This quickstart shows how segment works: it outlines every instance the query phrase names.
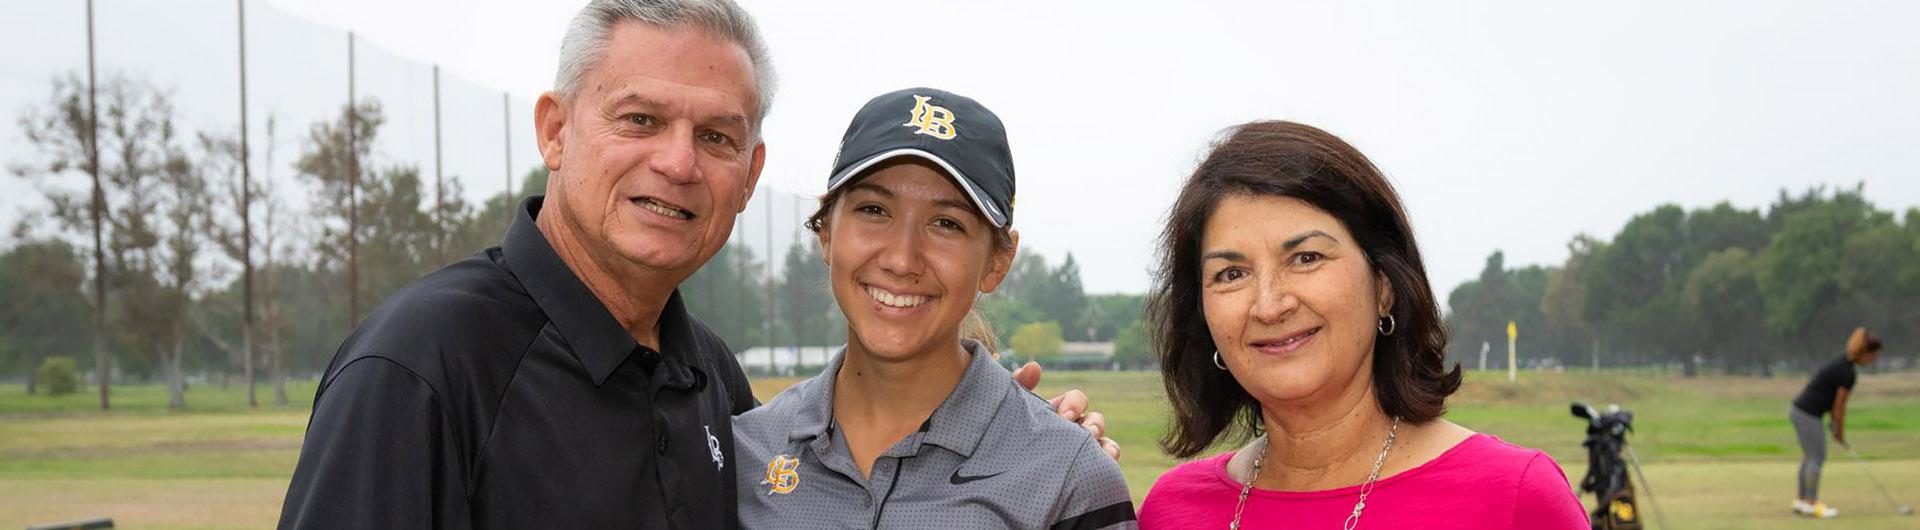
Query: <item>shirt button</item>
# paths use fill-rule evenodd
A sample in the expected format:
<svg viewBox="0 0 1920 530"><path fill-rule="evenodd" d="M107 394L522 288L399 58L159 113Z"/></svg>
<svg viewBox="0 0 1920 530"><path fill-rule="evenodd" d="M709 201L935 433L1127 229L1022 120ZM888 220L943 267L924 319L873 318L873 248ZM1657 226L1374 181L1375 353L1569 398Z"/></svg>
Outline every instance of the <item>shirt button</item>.
<svg viewBox="0 0 1920 530"><path fill-rule="evenodd" d="M657 441L656 449L659 454L666 454L669 448L668 443L669 437L663 434L658 436Z"/></svg>

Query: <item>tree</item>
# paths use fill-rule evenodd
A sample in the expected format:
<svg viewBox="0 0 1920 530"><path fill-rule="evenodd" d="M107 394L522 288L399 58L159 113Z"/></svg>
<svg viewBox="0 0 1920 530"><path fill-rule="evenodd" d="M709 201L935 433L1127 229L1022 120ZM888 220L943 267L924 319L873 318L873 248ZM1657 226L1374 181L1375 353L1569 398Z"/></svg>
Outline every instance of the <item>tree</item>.
<svg viewBox="0 0 1920 530"><path fill-rule="evenodd" d="M98 107L90 72L84 84L77 72L54 78L49 100L46 107L31 109L18 121L23 133L38 155L29 161L11 168L13 173L33 180L48 196L54 215L66 232L84 240L83 232L92 236L86 246L93 258L93 324L91 332L100 407L104 410L110 407L109 386L111 370L108 353L106 293L105 235L109 229L104 219L112 191L103 184L100 162ZM126 100L127 91L114 89L127 81L109 72L106 84L106 98L110 107L124 111L136 104ZM77 171L90 175L91 189L84 197L68 188L48 187L49 181L68 176Z"/></svg>
<svg viewBox="0 0 1920 530"><path fill-rule="evenodd" d="M1817 314L1824 308L1843 298L1845 259L1844 253L1848 234L1865 229L1874 221L1872 209L1863 207L1863 201L1847 200L1842 192L1833 201L1821 201L1811 206L1795 203L1799 210L1784 217L1782 226L1756 264L1756 281L1765 301L1767 327L1776 338L1792 339L1800 349L1818 349L1821 336L1843 336L1836 330L1811 327Z"/></svg>
<svg viewBox="0 0 1920 530"><path fill-rule="evenodd" d="M1505 269L1503 252L1495 251L1487 259L1478 279L1462 284L1449 294L1448 303L1452 311L1448 318L1449 326L1455 335L1454 354L1464 356L1469 348L1476 350L1481 343L1504 343L1507 323L1514 322L1528 333L1528 344L1544 343L1533 338L1537 331L1546 329L1546 319L1541 309L1541 302L1547 287L1550 271L1537 266L1514 269Z"/></svg>
<svg viewBox="0 0 1920 530"><path fill-rule="evenodd" d="M1117 294L1088 295L1085 316L1087 327L1093 332L1088 339L1094 341L1104 341L1117 340L1116 336L1128 326L1142 317L1145 299L1143 295L1136 294L1118 293Z"/></svg>
<svg viewBox="0 0 1920 530"><path fill-rule="evenodd" d="M337 120L315 123L310 127L305 147L295 166L301 178L317 188L310 210L319 221L320 232L314 240L314 250L323 270L337 271L345 276L341 293L351 301L359 301L362 291L358 277L357 245L359 241L367 241L360 224L358 190L367 175L372 146L385 119L379 102L370 100L363 102L354 102L352 108L342 107ZM346 318L349 327L360 319L367 308L348 302Z"/></svg>
<svg viewBox="0 0 1920 530"><path fill-rule="evenodd" d="M737 351L760 345L766 345L764 334L766 292L757 272L763 265L754 257L751 249L741 244L729 242L691 277L680 285L679 290L689 311L708 325Z"/></svg>
<svg viewBox="0 0 1920 530"><path fill-rule="evenodd" d="M1015 331L1026 324L1045 320L1045 315L1039 310L1019 299L1010 295L995 294L981 297L975 305L975 310L994 331L1001 344L1010 344Z"/></svg>
<svg viewBox="0 0 1920 530"><path fill-rule="evenodd" d="M247 405L256 409L254 332L251 311L255 304L252 288L254 260L252 254L259 238L252 232L251 209L265 198L265 191L248 181L250 174L246 167L249 162L239 137L202 133L197 137L202 155L199 166L204 173L203 179L216 190L212 195L217 207L210 208L207 225L210 237L230 260L241 264L241 294L239 303L241 315L241 346L227 350L241 365ZM206 338L225 344L218 336L207 335Z"/></svg>
<svg viewBox="0 0 1920 530"><path fill-rule="evenodd" d="M23 373L27 375L27 390L30 394L36 391L35 369L48 357L59 355L76 355L87 350L92 321L88 317L89 308L83 289L87 276L84 263L74 248L62 240L24 240L0 255L0 329L8 330L0 338L0 373Z"/></svg>
<svg viewBox="0 0 1920 530"><path fill-rule="evenodd" d="M1057 322L1047 321L1027 324L1019 327L1010 342L1014 353L1026 356L1029 360L1050 359L1059 356L1062 347L1061 328Z"/></svg>
<svg viewBox="0 0 1920 530"><path fill-rule="evenodd" d="M1120 329L1114 339L1114 361L1123 367L1138 369L1150 368L1157 363L1157 357L1152 350L1145 322L1137 319Z"/></svg>
<svg viewBox="0 0 1920 530"><path fill-rule="evenodd" d="M1744 356L1763 371L1772 360L1760 346L1758 339L1765 336L1765 327L1761 316L1766 312L1755 278L1752 255L1746 248L1732 247L1708 255L1689 275L1685 290L1685 302L1700 335L1706 352L1720 358L1730 371L1736 364L1735 359Z"/></svg>
<svg viewBox="0 0 1920 530"><path fill-rule="evenodd" d="M1583 276L1593 259L1593 255L1603 247L1605 243L1583 234L1576 237L1567 244L1569 256L1562 266L1549 272L1547 285L1540 302L1541 313L1546 319L1547 333L1558 351L1571 352L1586 349L1594 366L1598 366L1599 345L1596 328L1584 312L1584 302L1587 288Z"/></svg>
<svg viewBox="0 0 1920 530"><path fill-rule="evenodd" d="M844 318L830 292L828 272L817 240L802 237L796 239L787 251L784 263L785 276L777 288L781 298L780 314L786 317L788 327L798 346L814 346L831 344L839 339L834 335L845 330Z"/></svg>

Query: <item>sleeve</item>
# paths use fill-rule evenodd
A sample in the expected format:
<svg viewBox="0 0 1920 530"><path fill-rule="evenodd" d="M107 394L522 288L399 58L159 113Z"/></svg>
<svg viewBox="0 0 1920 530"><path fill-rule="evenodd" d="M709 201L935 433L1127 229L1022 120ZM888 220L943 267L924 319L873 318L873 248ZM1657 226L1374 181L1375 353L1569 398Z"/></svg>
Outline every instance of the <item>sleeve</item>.
<svg viewBox="0 0 1920 530"><path fill-rule="evenodd" d="M1536 452L1520 479L1515 496L1514 514L1510 528L1532 530L1589 530L1590 524L1585 509L1575 494L1568 479L1557 463L1544 453Z"/></svg>
<svg viewBox="0 0 1920 530"><path fill-rule="evenodd" d="M1105 454L1091 436L1087 436L1087 441L1076 454L1066 479L1064 500L1059 519L1050 526L1050 530L1138 529L1134 508L1128 488L1117 462Z"/></svg>
<svg viewBox="0 0 1920 530"><path fill-rule="evenodd" d="M1845 368L1844 372L1840 375L1839 387L1847 389L1851 393L1857 381L1857 374L1858 370L1849 363Z"/></svg>
<svg viewBox="0 0 1920 530"><path fill-rule="evenodd" d="M471 526L459 451L454 447L445 413L430 385L412 372L386 359L367 357L344 365L318 396L278 525L282 529L465 529Z"/></svg>

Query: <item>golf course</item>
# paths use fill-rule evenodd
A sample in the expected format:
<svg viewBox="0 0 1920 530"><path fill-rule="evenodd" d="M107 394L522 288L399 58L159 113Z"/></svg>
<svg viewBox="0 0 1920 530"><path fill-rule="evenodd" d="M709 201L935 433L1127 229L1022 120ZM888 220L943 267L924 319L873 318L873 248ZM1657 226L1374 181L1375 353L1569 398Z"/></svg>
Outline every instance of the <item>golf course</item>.
<svg viewBox="0 0 1920 530"><path fill-rule="evenodd" d="M165 388L157 386L116 387L113 413L98 412L94 394L29 395L18 385L0 386L0 530L89 517L113 517L118 529L267 528L273 525L298 452L314 387L311 381L289 386L290 407L247 410L239 386L194 385L188 394L190 412L167 413ZM1642 510L1663 512L1666 524L1649 512L1652 529L1920 529L1920 517L1899 517L1845 450L1833 445L1823 485L1823 498L1842 511L1838 519L1816 521L1792 516L1788 510L1799 452L1787 420L1788 401L1804 382L1804 375L1687 378L1657 371L1521 372L1518 382L1508 383L1505 372L1469 373L1468 382L1450 402L1449 419L1473 429L1550 452L1576 482L1586 469L1582 421L1568 414L1567 403L1578 399L1600 407L1613 402L1636 412L1636 431L1628 437L1643 463L1652 492L1641 491ZM1873 473L1903 503L1920 502L1920 373L1862 375L1849 408L1847 433ZM1124 444L1122 465L1137 500L1144 495L1157 475L1177 463L1159 452L1154 442L1164 428L1166 408L1157 374L1149 372L1048 372L1039 393L1047 396L1065 388L1082 388L1108 418L1111 436ZM790 379L756 379L755 392L763 402L794 381Z"/></svg>

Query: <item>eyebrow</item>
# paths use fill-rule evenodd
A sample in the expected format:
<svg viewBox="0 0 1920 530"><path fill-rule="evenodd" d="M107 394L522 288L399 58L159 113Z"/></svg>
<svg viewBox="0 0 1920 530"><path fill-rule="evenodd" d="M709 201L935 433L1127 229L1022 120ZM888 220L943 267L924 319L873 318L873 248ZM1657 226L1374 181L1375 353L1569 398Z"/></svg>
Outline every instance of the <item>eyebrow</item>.
<svg viewBox="0 0 1920 530"><path fill-rule="evenodd" d="M1214 259L1224 259L1230 261L1245 261L1246 256L1238 251L1226 250L1217 250L1204 253L1201 258L1202 262Z"/></svg>
<svg viewBox="0 0 1920 530"><path fill-rule="evenodd" d="M671 106L650 98L638 94L628 93L616 99L610 108L616 108L630 104L639 106L649 112L661 112ZM750 128L750 121L745 115L729 113L708 118L699 123L707 127Z"/></svg>
<svg viewBox="0 0 1920 530"><path fill-rule="evenodd" d="M1291 251L1308 240L1315 237L1325 238L1331 241L1337 241L1332 235L1320 230L1311 230L1311 231L1298 235L1282 243L1282 250Z"/></svg>
<svg viewBox="0 0 1920 530"><path fill-rule="evenodd" d="M1317 237L1335 240L1333 236L1321 230L1312 230L1282 242L1282 250L1291 251L1308 240ZM1231 250L1216 250L1202 253L1201 262L1214 259L1224 259L1230 261L1246 261L1246 255L1240 252Z"/></svg>
<svg viewBox="0 0 1920 530"><path fill-rule="evenodd" d="M951 198L940 198L933 201L934 205L943 208L963 210L973 214L984 220L985 216L972 203L964 200ZM896 199L896 194L881 186L865 182L857 182L849 186L848 193L859 191L866 191L874 193L888 199Z"/></svg>
<svg viewBox="0 0 1920 530"><path fill-rule="evenodd" d="M865 182L858 182L851 185L848 189L849 193L857 191L866 191L874 193L888 199L892 199L896 196L893 192L881 186Z"/></svg>
<svg viewBox="0 0 1920 530"><path fill-rule="evenodd" d="M948 198L943 198L934 200L934 205L946 208L958 209L968 211L976 210L973 204L963 200Z"/></svg>

